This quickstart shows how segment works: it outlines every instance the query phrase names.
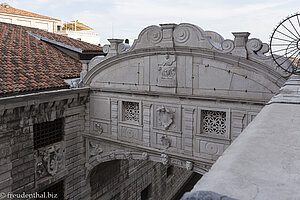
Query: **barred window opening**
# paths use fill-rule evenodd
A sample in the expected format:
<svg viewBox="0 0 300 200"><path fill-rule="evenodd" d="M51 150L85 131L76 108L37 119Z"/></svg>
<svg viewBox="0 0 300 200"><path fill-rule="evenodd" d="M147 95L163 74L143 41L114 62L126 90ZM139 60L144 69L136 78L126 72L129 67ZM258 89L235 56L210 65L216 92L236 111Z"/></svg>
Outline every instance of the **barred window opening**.
<svg viewBox="0 0 300 200"><path fill-rule="evenodd" d="M226 132L226 112L218 111L207 110L203 110L201 111L202 121L202 133L213 134L224 136L225 136Z"/></svg>
<svg viewBox="0 0 300 200"><path fill-rule="evenodd" d="M116 160L114 161L110 161L100 164L93 169L91 173L90 180L91 190L91 194L93 195L97 193L99 191L105 186L110 186L111 188L111 184L115 184L113 182L114 179L118 179L119 174L120 175L121 166L121 162L120 160Z"/></svg>
<svg viewBox="0 0 300 200"><path fill-rule="evenodd" d="M141 193L141 200L147 200L151 199L152 195L152 184L148 185Z"/></svg>
<svg viewBox="0 0 300 200"><path fill-rule="evenodd" d="M53 143L61 141L63 138L63 118L60 118L53 121L47 122L43 122L38 124L34 124L33 126L34 138L34 149L37 149L48 145Z"/></svg>
<svg viewBox="0 0 300 200"><path fill-rule="evenodd" d="M39 191L39 195L47 195L45 196L44 197L51 199L63 200L64 198L64 181L60 181L52 185L44 190L40 192Z"/></svg>
<svg viewBox="0 0 300 200"><path fill-rule="evenodd" d="M123 101L122 106L123 104L123 121L126 121L139 122L140 113L139 104L138 102L133 102Z"/></svg>

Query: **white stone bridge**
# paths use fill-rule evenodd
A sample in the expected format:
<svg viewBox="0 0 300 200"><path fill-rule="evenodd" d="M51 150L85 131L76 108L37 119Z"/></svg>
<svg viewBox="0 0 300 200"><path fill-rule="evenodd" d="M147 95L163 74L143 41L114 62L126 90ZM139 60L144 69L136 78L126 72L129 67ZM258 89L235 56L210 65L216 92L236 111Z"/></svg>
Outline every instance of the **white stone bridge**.
<svg viewBox="0 0 300 200"><path fill-rule="evenodd" d="M205 31L197 26L189 24L163 24L159 26L149 26L143 30L130 48L127 44L122 44L123 40L113 39L109 40L111 44L103 47L107 57L96 57L88 63L83 65L82 73L84 86L90 88L90 98L86 124L87 130L84 136L87 151L86 156L88 161L85 165L88 173L99 163L117 159L136 159L151 160L155 162L168 163L204 174L216 160L256 115L270 98L276 93L286 80L285 74L276 68L270 57L264 55L268 50L268 45L257 39L248 39L249 33L245 32L233 33L235 41L225 40L217 33L210 31Z"/></svg>

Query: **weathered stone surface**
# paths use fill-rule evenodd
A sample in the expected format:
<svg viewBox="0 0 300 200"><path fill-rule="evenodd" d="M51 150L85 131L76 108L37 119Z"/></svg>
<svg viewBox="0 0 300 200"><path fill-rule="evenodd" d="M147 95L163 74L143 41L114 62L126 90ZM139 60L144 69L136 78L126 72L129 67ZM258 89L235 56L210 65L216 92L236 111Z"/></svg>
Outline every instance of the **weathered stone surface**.
<svg viewBox="0 0 300 200"><path fill-rule="evenodd" d="M191 192L185 193L181 200L235 200L235 199L222 195L218 194L214 192L208 191L198 191L194 192Z"/></svg>
<svg viewBox="0 0 300 200"><path fill-rule="evenodd" d="M193 190L194 192L200 190L209 190L235 198L240 199L254 199L258 200L269 199L300 199L299 187L300 173L298 169L300 157L300 150L298 146L300 142L299 135L299 123L295 123L300 119L300 109L298 93L300 84L298 83L299 77L294 76L285 84L280 93L271 100L269 105L265 106L261 111L233 143L216 162L211 169L196 185Z"/></svg>
<svg viewBox="0 0 300 200"><path fill-rule="evenodd" d="M265 56L268 46L257 39L248 39L248 33L237 33L235 41L224 40L222 36L212 31L205 31L193 24L164 24L148 27L143 30L131 49L119 39L110 39L111 44L102 48L108 55L104 57L97 57L88 62L83 62L83 83L86 88L45 92L14 97L0 98L0 169L4 169L0 176L5 181L0 183L0 191L31 192L40 191L64 179L64 193L66 199L91 199L104 198L140 199L142 190L153 188L153 199L170 199L188 178L193 171L202 174L206 173L215 161L250 122L263 106L279 89L285 80L270 61L269 57ZM33 149L33 124L52 121L58 118L64 118L64 126L63 147L63 155L54 152L50 145L45 148L48 153L43 156L32 156L40 150ZM90 181L92 171L102 164L115 161L128 162L120 170L125 172L102 187L92 195ZM47 166L48 172L42 177L35 176L38 161ZM59 168L49 172L49 149L54 165L63 159ZM174 176L168 177L165 172L169 165L177 166ZM4 183L10 183L7 187Z"/></svg>

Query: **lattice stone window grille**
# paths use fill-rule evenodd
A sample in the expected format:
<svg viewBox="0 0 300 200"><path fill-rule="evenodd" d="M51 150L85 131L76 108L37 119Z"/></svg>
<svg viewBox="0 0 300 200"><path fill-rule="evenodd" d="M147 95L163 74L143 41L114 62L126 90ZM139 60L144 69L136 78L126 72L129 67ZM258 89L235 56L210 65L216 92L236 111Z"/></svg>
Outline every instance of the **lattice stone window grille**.
<svg viewBox="0 0 300 200"><path fill-rule="evenodd" d="M226 134L226 112L221 111L203 110L201 111L202 121L202 133L219 135L220 136L225 136Z"/></svg>
<svg viewBox="0 0 300 200"><path fill-rule="evenodd" d="M139 122L140 115L140 111L139 104L138 102L134 102L124 101L122 102L123 110L123 121L138 122Z"/></svg>
<svg viewBox="0 0 300 200"><path fill-rule="evenodd" d="M34 149L36 149L47 146L48 145L57 142L62 141L63 137L63 118L60 118L53 121L48 122L44 122L36 124L33 125L33 129L34 137L33 136L34 144Z"/></svg>

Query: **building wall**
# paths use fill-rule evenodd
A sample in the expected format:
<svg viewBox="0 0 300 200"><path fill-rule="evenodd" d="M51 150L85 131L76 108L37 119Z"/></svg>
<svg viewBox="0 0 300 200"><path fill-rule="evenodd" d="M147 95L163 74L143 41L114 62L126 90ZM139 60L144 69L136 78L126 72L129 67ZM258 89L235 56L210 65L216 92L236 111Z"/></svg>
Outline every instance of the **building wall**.
<svg viewBox="0 0 300 200"><path fill-rule="evenodd" d="M32 17L23 16L8 14L4 13L0 13L0 22L10 23L25 26L30 27L37 28L48 31L53 33L57 31L57 29L58 21L43 19L36 18Z"/></svg>
<svg viewBox="0 0 300 200"><path fill-rule="evenodd" d="M95 45L99 45L100 43L100 37L95 32L87 31L60 31L62 32L58 32L58 34L65 34L69 37L75 39L87 42Z"/></svg>
<svg viewBox="0 0 300 200"><path fill-rule="evenodd" d="M121 163L120 168L120 173L115 175L114 171L110 171L110 167L107 166L108 169L101 173L114 174L110 179L105 186L99 188L98 192L95 194L91 194L91 199L136 199L138 200L143 199L142 196L157 200L166 200L171 199L187 180L191 176L192 172L181 168L175 167L173 168L173 172L167 177L167 169L169 166L149 161L125 160L118 161ZM147 195L145 195L145 190L149 189ZM99 164L104 165L105 163ZM91 174L95 175L93 172Z"/></svg>
<svg viewBox="0 0 300 200"><path fill-rule="evenodd" d="M24 192L27 194L43 191L52 185L62 180L64 184L64 195L66 199L80 199L81 187L84 177L83 145L81 133L84 129L84 123L85 103L87 96L87 90L81 90L77 91L66 91L58 93L52 92L45 94L41 94L27 96L16 98L1 98L0 137L1 144L0 149L1 154L0 159L0 191L7 193L10 192L15 194ZM34 149L34 125L45 122L50 122L59 118L63 119L63 140L50 144L45 147ZM49 161L55 166L52 171L48 169L52 169ZM54 150L58 152L51 151Z"/></svg>
<svg viewBox="0 0 300 200"><path fill-rule="evenodd" d="M92 194L86 170L85 162L85 146L82 132L83 133L88 130L87 121L89 112L88 105L88 89L81 89L77 90L65 90L61 92L48 92L16 98L1 98L0 137L0 190L6 194L34 194L37 192L50 191L49 188L63 182L61 190L65 199L141 199L141 194L144 189L151 184L151 197L154 199L170 199L185 182L190 176L192 172L185 169L175 167L171 176L167 177L167 165L150 161L126 159L121 161L120 172L106 183L103 187L99 188L97 192ZM58 119L62 119L63 123L63 139L59 141L35 149L35 125L47 122L52 122ZM52 161L57 168L51 169L50 161ZM53 154L55 158L50 158Z"/></svg>

